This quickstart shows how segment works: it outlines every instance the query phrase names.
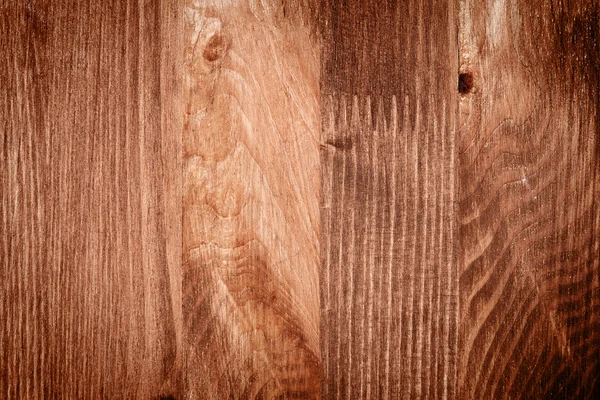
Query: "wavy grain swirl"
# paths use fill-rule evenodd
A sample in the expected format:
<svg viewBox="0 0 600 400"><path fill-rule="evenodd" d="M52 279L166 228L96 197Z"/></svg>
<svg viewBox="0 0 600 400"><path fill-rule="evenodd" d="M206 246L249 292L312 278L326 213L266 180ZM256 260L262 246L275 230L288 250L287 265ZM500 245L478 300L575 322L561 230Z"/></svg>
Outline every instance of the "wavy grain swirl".
<svg viewBox="0 0 600 400"><path fill-rule="evenodd" d="M255 3L215 4L206 3L188 5L186 12L186 119L184 135L184 245L185 259L183 283L189 394L195 397L232 398L318 397L320 379L318 269L318 193L319 189L318 146L318 54L308 27L280 19L274 8Z"/></svg>

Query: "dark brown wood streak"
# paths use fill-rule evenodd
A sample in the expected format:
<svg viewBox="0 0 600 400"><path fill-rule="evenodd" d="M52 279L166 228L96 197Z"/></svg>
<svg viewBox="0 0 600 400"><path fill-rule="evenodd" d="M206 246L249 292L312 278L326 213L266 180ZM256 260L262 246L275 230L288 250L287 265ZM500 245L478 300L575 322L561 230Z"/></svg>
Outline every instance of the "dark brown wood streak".
<svg viewBox="0 0 600 400"><path fill-rule="evenodd" d="M181 331L181 293L177 285L181 255L180 222L180 130L172 110L181 87L172 77L181 76L164 46L176 41L170 35L177 30L169 25L177 16L160 1L31 1L5 2L0 7L0 319L0 397L4 399L39 398L152 398L178 390ZM153 161L162 159L171 160L164 164Z"/></svg>
<svg viewBox="0 0 600 400"><path fill-rule="evenodd" d="M463 96L460 108L459 171L460 269L459 397L467 398L600 398L600 108L600 7L597 1L550 0L544 1L497 0L489 3L462 1L460 19L460 50L461 72L472 72L474 85L472 92Z"/></svg>
<svg viewBox="0 0 600 400"><path fill-rule="evenodd" d="M455 397L458 305L458 279L455 256L455 129L458 101L456 86L458 71L456 40L457 8L453 2L441 4L430 1L333 1L324 3L321 23L323 35L321 88L322 92L321 185L321 350L324 368L323 397L328 399L421 398L451 398Z"/></svg>

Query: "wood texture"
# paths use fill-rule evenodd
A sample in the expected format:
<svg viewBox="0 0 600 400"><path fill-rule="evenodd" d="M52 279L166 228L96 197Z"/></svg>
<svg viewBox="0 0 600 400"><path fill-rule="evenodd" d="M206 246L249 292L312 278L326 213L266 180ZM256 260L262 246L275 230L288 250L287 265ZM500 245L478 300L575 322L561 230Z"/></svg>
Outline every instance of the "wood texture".
<svg viewBox="0 0 600 400"><path fill-rule="evenodd" d="M323 12L322 108L323 130L321 153L322 174L321 223L321 345L324 368L323 397L332 399L417 398L453 398L455 394L458 303L458 283L454 249L455 155L455 129L458 101L456 86L457 69L456 26L457 10L452 2L439 5L424 1L346 1L328 3Z"/></svg>
<svg viewBox="0 0 600 400"><path fill-rule="evenodd" d="M271 399L275 398L376 399L600 398L600 3L596 0L322 0L27 0L0 4L0 398Z"/></svg>
<svg viewBox="0 0 600 400"><path fill-rule="evenodd" d="M277 2L240 2L200 1L186 5L186 33L184 158L185 162L183 299L187 387L191 398L318 398L320 378L318 264L319 260L319 46L303 12L310 12L296 3L283 6Z"/></svg>
<svg viewBox="0 0 600 400"><path fill-rule="evenodd" d="M487 3L463 0L461 4L460 25L460 71L472 73L474 89L462 97L460 108L459 158L460 283L459 398L600 398L600 352L600 287L599 283L600 225L600 100L600 9L597 1L492 1Z"/></svg>
<svg viewBox="0 0 600 400"><path fill-rule="evenodd" d="M0 8L0 161L0 227L0 397L7 399L46 398L153 398L176 391L181 355L180 227L181 213L180 130L173 110L182 77L168 51L177 50L173 11L160 2L116 1L88 2L70 1L5 2Z"/></svg>

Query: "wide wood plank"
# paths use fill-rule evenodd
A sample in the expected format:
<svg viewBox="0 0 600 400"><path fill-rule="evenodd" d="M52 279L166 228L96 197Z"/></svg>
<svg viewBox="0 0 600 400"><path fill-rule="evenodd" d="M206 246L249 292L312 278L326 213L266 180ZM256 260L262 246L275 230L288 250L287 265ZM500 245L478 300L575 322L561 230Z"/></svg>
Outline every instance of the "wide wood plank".
<svg viewBox="0 0 600 400"><path fill-rule="evenodd" d="M101 1L5 2L0 9L0 281L0 398L150 398L177 393L182 325L180 278L181 242L181 174L180 169L181 133L172 105L182 85L171 78L177 69L176 58L168 57L168 47L177 40L168 26L177 23L177 12L158 1Z"/></svg>
<svg viewBox="0 0 600 400"><path fill-rule="evenodd" d="M457 70L456 27L457 9L452 2L442 4L425 1L325 1L321 23L323 31L321 181L321 349L324 368L323 397L332 399L415 398L453 398L455 394L458 303L458 284L454 247L455 161L455 129L458 101L456 88Z"/></svg>
<svg viewBox="0 0 600 400"><path fill-rule="evenodd" d="M259 1L189 1L185 10L185 33L184 226L183 306L185 323L186 391L191 398L318 398L321 375L319 341L319 296L318 287L319 255L319 45L309 22L310 8L297 2Z"/></svg>
<svg viewBox="0 0 600 400"><path fill-rule="evenodd" d="M466 84L460 107L459 161L460 285L459 397L467 398L600 398L600 257L600 46L600 4L596 1L522 1L496 0L485 3L461 1L460 26L460 61Z"/></svg>

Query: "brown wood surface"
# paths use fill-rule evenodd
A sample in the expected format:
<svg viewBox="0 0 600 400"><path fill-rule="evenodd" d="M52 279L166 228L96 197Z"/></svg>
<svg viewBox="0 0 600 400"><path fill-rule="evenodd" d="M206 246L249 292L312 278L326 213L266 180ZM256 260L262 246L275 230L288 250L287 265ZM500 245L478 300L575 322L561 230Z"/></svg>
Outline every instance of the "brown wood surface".
<svg viewBox="0 0 600 400"><path fill-rule="evenodd" d="M455 256L455 131L458 102L456 83L458 68L455 18L457 11L454 3L436 4L426 1L348 1L329 4L324 11L322 88L323 132L322 142L321 255L321 345L324 368L323 397L336 399L411 398L453 398L456 386L456 360L458 305L458 283Z"/></svg>
<svg viewBox="0 0 600 400"><path fill-rule="evenodd" d="M596 0L405 0L53 0L29 0L0 3L0 398L272 399L277 398L376 399L418 398L600 398L600 3Z"/></svg>
<svg viewBox="0 0 600 400"><path fill-rule="evenodd" d="M186 24L184 166L184 226L183 307L185 323L185 351L188 394L194 398L241 398L318 397L321 376L319 341L319 202L319 46L305 15L308 11L294 3L281 6L277 1L228 3L217 1L188 2L185 11Z"/></svg>
<svg viewBox="0 0 600 400"><path fill-rule="evenodd" d="M175 391L179 376L182 330L180 276L181 243L180 222L181 176L179 164L181 135L175 108L181 77L169 52L178 49L174 35L180 29L169 24L178 18L162 2L114 1L26 1L0 5L0 119L1 123L0 302L0 397L6 399L48 398L152 398Z"/></svg>
<svg viewBox="0 0 600 400"><path fill-rule="evenodd" d="M600 287L599 283L600 225L600 92L600 9L597 1L523 1L497 0L490 2L462 1L460 15L460 52L461 72L472 74L474 88L460 100L459 162L460 290L459 370L459 398L600 398Z"/></svg>

